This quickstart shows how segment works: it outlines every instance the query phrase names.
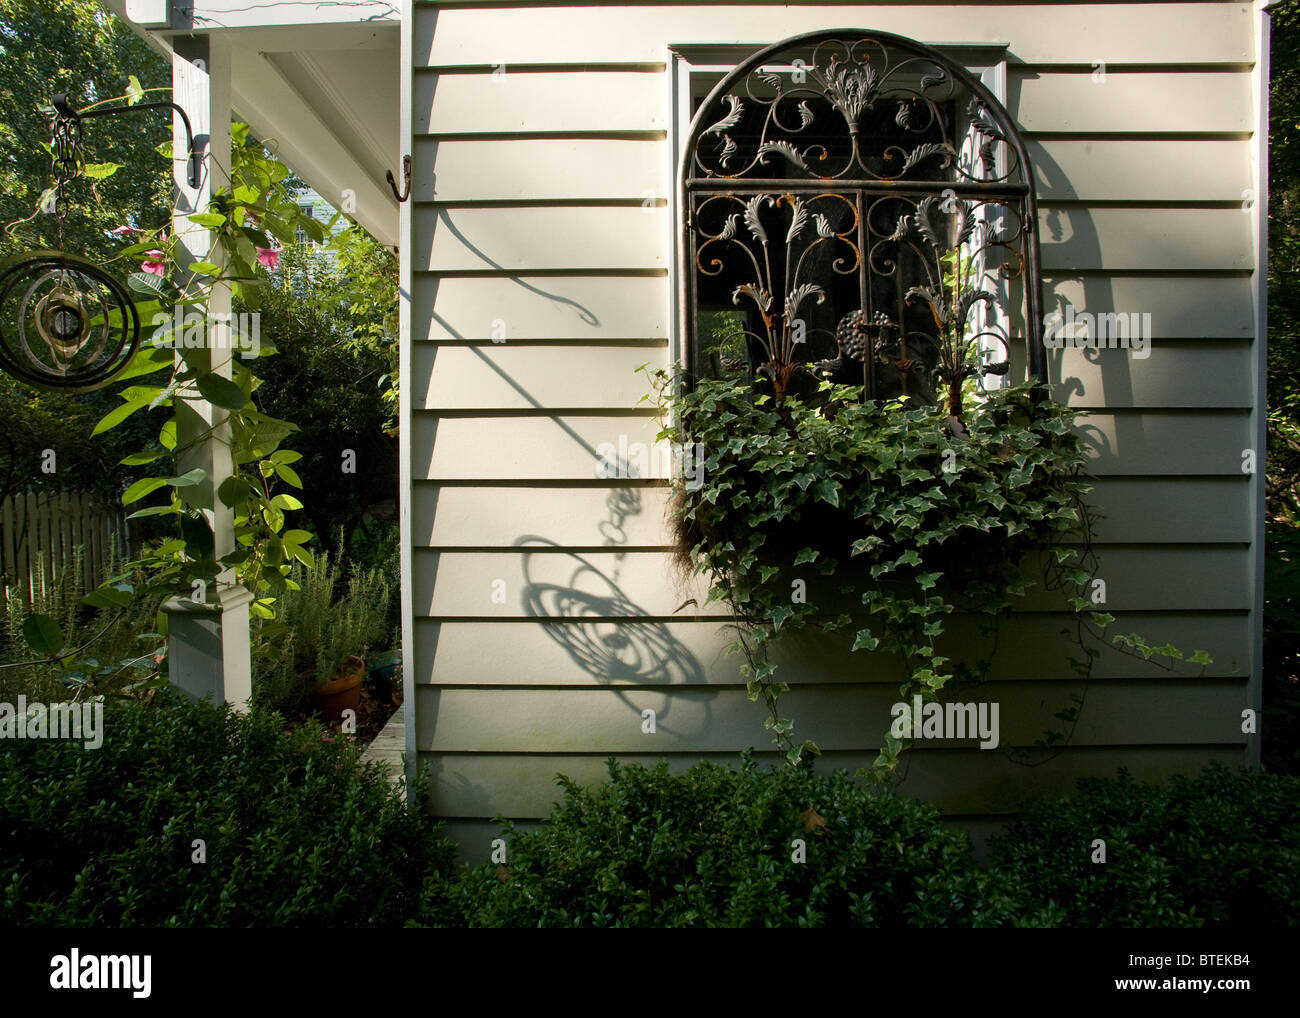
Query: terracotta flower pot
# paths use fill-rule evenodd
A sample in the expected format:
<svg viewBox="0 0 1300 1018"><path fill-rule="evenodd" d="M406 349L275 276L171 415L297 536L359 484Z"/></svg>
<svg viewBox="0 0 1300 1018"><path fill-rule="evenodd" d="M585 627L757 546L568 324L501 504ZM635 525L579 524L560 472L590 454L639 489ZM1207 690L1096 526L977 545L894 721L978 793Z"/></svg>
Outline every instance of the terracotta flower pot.
<svg viewBox="0 0 1300 1018"><path fill-rule="evenodd" d="M312 691L311 698L314 709L327 721L340 721L346 709L357 710L360 702L362 684L365 674L364 659L353 655L342 667L337 677Z"/></svg>

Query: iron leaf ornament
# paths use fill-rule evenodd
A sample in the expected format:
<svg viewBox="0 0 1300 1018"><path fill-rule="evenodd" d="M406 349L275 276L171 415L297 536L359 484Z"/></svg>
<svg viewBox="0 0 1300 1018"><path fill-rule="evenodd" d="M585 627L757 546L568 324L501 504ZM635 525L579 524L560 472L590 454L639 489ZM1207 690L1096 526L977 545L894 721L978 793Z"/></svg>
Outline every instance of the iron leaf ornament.
<svg viewBox="0 0 1300 1018"><path fill-rule="evenodd" d="M1009 114L981 80L941 51L895 34L838 30L808 33L765 48L725 76L700 106L687 141L680 183L685 220L683 289L688 376L741 372L779 404L787 394L807 399L824 380L861 387L863 399L946 405L954 419L1008 375L1046 377L1035 190L1027 150Z"/></svg>

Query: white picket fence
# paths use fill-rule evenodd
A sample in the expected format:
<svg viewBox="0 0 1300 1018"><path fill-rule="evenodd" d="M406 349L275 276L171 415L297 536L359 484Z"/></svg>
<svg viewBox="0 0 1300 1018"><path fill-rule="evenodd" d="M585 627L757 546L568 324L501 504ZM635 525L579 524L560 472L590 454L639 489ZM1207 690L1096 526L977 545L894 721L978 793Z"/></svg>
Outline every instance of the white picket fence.
<svg viewBox="0 0 1300 1018"><path fill-rule="evenodd" d="M127 557L129 532L121 509L85 492L35 493L27 492L6 497L0 504L0 561L5 587L29 601L31 590L46 590L76 562L76 548L82 548L82 582L86 590L92 589L107 577L108 563L115 557L119 563Z"/></svg>

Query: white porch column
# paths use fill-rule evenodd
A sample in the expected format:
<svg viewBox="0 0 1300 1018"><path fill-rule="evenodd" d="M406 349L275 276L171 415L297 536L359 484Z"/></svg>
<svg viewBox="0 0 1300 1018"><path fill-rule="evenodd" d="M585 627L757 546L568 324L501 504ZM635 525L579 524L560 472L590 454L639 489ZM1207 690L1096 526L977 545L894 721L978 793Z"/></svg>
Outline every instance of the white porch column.
<svg viewBox="0 0 1300 1018"><path fill-rule="evenodd" d="M231 59L228 41L210 36L175 37L172 63L173 101L186 111L204 160L198 189L189 187L185 132L178 116L173 123L174 217L177 262L183 267L197 260L221 264L209 230L188 222L188 215L206 210L212 192L229 185L231 98ZM179 597L167 602L170 683L193 698L245 705L251 694L249 643L249 605L253 596L237 582L230 568L196 597ZM227 412L204 401L176 401L178 474L200 467L208 474L204 484L181 489L184 504L203 510L213 531L217 559L234 550L233 514L213 493L233 471ZM186 349L186 360L192 367L207 366L229 379L233 350L229 344L218 348ZM209 314L229 314L232 301L228 283L214 286L208 305ZM226 331L205 329L205 336L226 335Z"/></svg>

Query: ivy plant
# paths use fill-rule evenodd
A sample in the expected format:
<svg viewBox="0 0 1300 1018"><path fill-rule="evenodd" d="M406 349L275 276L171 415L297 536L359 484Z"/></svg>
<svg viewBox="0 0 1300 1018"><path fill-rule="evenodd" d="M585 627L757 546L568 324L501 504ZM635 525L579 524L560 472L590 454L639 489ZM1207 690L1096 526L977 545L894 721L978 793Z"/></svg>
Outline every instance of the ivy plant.
<svg viewBox="0 0 1300 1018"><path fill-rule="evenodd" d="M1073 425L1076 411L1051 399L1045 386L1034 381L989 391L959 425L945 408L863 400L861 388L823 381L811 398L762 395L744 378L701 379L688 386L663 369L650 372L663 425L658 438L698 449L704 475L674 480L672 515L680 558L710 582L709 601L723 603L735 620L749 698L766 707L765 725L791 764L807 764L820 750L813 739L798 740L779 700L789 689L767 652L774 639L806 627L853 632L852 650L880 651L880 660L897 662L901 702L936 700L959 679L978 680L988 665L955 660L941 653L939 642L958 613L973 615L994 627L1031 585L1028 565L1041 560L1049 582L1072 591L1066 600L1081 625L1098 631L1114 620L1088 597L1092 561L1085 458ZM889 781L908 741L886 732L869 777ZM1175 648L1151 648L1134 636L1120 639L1131 648L1181 657ZM1090 648L1078 665L1085 676L1097 651ZM1047 749L1068 736L1052 732L1039 746ZM1077 705L1057 715L1071 725L1077 718ZM1203 651L1191 659L1206 664Z"/></svg>

